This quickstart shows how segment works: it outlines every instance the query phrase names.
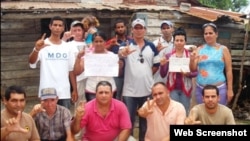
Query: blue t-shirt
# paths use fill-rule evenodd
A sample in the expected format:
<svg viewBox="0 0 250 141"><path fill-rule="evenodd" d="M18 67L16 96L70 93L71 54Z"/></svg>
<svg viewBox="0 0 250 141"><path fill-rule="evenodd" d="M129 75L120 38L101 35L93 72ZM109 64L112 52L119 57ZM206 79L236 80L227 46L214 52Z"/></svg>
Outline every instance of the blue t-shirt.
<svg viewBox="0 0 250 141"><path fill-rule="evenodd" d="M92 42L93 34L97 32L97 29L95 28L93 28L89 30L93 30L95 32L91 33L89 32L87 35L86 39L85 37L85 42L87 45L92 44Z"/></svg>
<svg viewBox="0 0 250 141"><path fill-rule="evenodd" d="M198 69L199 71L197 77L197 83L201 85L214 84L221 82L225 82L226 80L224 72L225 64L223 60L223 46L219 46L221 47L218 49L212 47L206 44L199 51L200 60L198 64Z"/></svg>

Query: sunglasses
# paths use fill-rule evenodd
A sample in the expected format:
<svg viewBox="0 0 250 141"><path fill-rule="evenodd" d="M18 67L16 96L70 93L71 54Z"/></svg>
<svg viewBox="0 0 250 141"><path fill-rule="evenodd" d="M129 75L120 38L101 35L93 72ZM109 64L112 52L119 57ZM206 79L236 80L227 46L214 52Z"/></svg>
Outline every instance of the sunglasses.
<svg viewBox="0 0 250 141"><path fill-rule="evenodd" d="M139 59L140 63L144 63L144 59L142 54L140 52L139 56L140 58Z"/></svg>
<svg viewBox="0 0 250 141"><path fill-rule="evenodd" d="M211 26L216 29L217 29L217 26L213 23L207 23L202 26L203 29L207 27L207 26Z"/></svg>

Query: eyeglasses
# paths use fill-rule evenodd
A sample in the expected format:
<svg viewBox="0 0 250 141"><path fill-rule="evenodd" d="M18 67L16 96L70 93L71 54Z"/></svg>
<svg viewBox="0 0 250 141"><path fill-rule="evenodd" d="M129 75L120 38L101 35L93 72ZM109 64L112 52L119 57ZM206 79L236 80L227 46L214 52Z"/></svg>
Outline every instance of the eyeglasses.
<svg viewBox="0 0 250 141"><path fill-rule="evenodd" d="M216 29L217 29L217 26L213 23L207 23L203 25L202 28L203 29L207 27L207 26L211 26Z"/></svg>
<svg viewBox="0 0 250 141"><path fill-rule="evenodd" d="M140 58L139 59L140 63L144 63L144 59L142 54L140 52L139 56Z"/></svg>

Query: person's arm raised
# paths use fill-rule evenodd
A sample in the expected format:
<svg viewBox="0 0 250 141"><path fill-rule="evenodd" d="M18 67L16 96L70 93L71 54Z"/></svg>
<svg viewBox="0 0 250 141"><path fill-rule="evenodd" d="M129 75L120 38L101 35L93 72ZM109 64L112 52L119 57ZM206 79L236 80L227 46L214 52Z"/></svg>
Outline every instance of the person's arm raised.
<svg viewBox="0 0 250 141"><path fill-rule="evenodd" d="M29 62L30 64L34 64L36 62L38 55L39 51L43 48L47 46L49 46L49 45L44 43L44 40L46 36L46 33L44 33L42 37L41 36L41 40L40 38L35 44L35 46L31 53L30 52L29 58Z"/></svg>
<svg viewBox="0 0 250 141"><path fill-rule="evenodd" d="M139 108L138 112L139 116L145 118L149 115L153 113L153 109L152 109L155 102L154 98L151 102L150 99L151 98L148 98L146 104L146 106L141 106L143 107ZM143 105L145 105L144 103Z"/></svg>
<svg viewBox="0 0 250 141"><path fill-rule="evenodd" d="M76 76L81 74L84 70L84 60L83 55L84 57L85 51L83 50L81 50L78 54L76 58L73 71Z"/></svg>
<svg viewBox="0 0 250 141"><path fill-rule="evenodd" d="M44 102L42 101L41 100L41 104L36 104L33 108L30 113L31 117L35 117L36 114L40 112L45 112L46 110L42 107L44 106L42 106Z"/></svg>
<svg viewBox="0 0 250 141"><path fill-rule="evenodd" d="M193 51L190 55L190 61L189 68L190 66L190 71L197 71L198 65L197 67L199 58L198 51L200 49L197 49Z"/></svg>
<svg viewBox="0 0 250 141"><path fill-rule="evenodd" d="M68 32L64 32L62 39L62 40L66 42L67 41L71 38L74 38L74 35L70 32L72 31L66 31Z"/></svg>
<svg viewBox="0 0 250 141"><path fill-rule="evenodd" d="M169 59L166 57L166 54L164 57L160 59L160 69L159 67L160 71L160 74L163 79L167 74L168 72Z"/></svg>
<svg viewBox="0 0 250 141"><path fill-rule="evenodd" d="M115 36L115 37L111 39L107 42L106 43L105 47L107 50L111 50L113 46L120 46L120 44L118 42L118 35Z"/></svg>
<svg viewBox="0 0 250 141"><path fill-rule="evenodd" d="M25 129L20 126L20 121L22 113L21 111L18 111L18 114L16 118L13 118L6 120L6 125L5 127L1 127L1 141L4 141L7 136L11 133L13 132L17 132L24 133L24 134L28 133L28 130Z"/></svg>
<svg viewBox="0 0 250 141"><path fill-rule="evenodd" d="M118 53L119 58L125 58L130 54L136 51L136 49L134 49L132 50L129 45L129 43L127 40L126 45L125 47L121 47L121 48Z"/></svg>
<svg viewBox="0 0 250 141"><path fill-rule="evenodd" d="M198 112L197 114L198 110L197 112L198 109L196 108L192 108L190 111L189 115L188 116L184 121L184 124L187 125L197 125L201 124L201 121L197 120L196 120L198 116Z"/></svg>
<svg viewBox="0 0 250 141"><path fill-rule="evenodd" d="M157 51L159 52L163 49L167 47L162 46L162 44L160 40L160 37L158 40L158 43L156 47Z"/></svg>
<svg viewBox="0 0 250 141"><path fill-rule="evenodd" d="M80 130L80 124L81 120L85 113L85 103L87 102L83 101L80 101L78 107L77 107L75 116L71 123L71 131L73 135L79 132Z"/></svg>

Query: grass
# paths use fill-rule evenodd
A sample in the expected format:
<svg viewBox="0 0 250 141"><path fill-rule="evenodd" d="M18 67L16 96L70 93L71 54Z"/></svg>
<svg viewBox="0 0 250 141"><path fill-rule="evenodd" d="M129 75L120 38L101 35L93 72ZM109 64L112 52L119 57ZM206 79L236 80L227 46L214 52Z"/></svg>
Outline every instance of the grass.
<svg viewBox="0 0 250 141"><path fill-rule="evenodd" d="M242 120L236 119L236 124L242 124L245 125L243 124L250 125L250 120Z"/></svg>

